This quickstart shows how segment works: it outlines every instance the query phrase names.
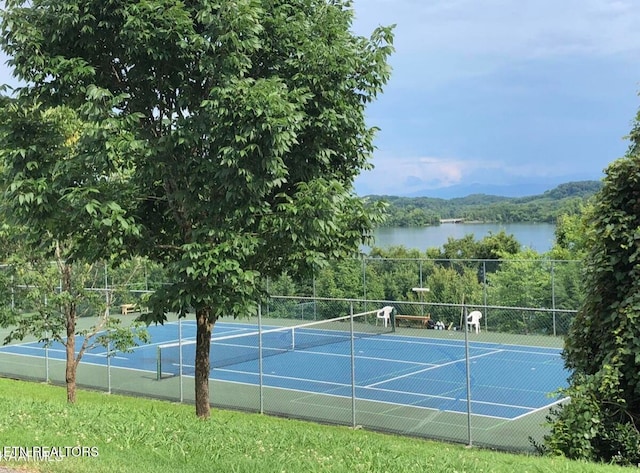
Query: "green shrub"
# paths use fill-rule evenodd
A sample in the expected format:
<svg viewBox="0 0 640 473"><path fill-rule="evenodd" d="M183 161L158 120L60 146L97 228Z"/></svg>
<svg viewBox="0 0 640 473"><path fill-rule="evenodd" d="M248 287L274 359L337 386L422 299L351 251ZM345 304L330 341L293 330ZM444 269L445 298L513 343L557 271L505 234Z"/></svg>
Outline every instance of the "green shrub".
<svg viewBox="0 0 640 473"><path fill-rule="evenodd" d="M570 387L561 392L571 400L553 409L548 419L551 424L551 433L545 437L542 445L535 445L541 453L560 455L573 459L593 461L600 461L622 465L640 465L640 437L635 418L629 413L620 385L620 372L618 368L606 364L601 370L592 375L576 375Z"/></svg>

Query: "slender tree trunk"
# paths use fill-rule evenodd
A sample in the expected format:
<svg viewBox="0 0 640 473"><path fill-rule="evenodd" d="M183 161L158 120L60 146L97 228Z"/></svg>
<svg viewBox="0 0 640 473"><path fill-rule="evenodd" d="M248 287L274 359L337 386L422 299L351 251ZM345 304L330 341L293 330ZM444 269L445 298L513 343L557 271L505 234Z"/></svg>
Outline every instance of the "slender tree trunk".
<svg viewBox="0 0 640 473"><path fill-rule="evenodd" d="M211 320L211 310L207 307L196 309L197 330L196 339L195 370L195 396L196 416L202 418L210 418L210 413L209 379L210 371L210 347L212 330L215 320Z"/></svg>
<svg viewBox="0 0 640 473"><path fill-rule="evenodd" d="M67 392L67 401L70 403L76 403L76 381L77 365L75 355L76 314L76 307L74 302L70 302L64 306L65 313L66 331L66 362L65 377ZM67 264L62 264L62 292L71 292L71 266Z"/></svg>
<svg viewBox="0 0 640 473"><path fill-rule="evenodd" d="M67 401L70 403L76 403L76 375L75 352L75 321L69 324L69 319L67 319L67 330L66 353L66 370L65 377L67 393Z"/></svg>

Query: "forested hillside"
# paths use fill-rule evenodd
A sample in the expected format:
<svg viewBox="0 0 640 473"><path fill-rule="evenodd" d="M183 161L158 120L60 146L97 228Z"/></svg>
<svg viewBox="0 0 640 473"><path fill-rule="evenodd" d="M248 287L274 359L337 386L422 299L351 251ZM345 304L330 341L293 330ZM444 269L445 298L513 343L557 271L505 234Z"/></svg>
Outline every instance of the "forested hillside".
<svg viewBox="0 0 640 473"><path fill-rule="evenodd" d="M441 219L463 219L467 221L492 222L545 222L554 223L559 215L572 215L578 213L585 202L601 188L600 181L580 181L565 183L540 195L516 198L479 194L471 195L463 198L445 199L425 197L369 196L370 201L384 200L389 204L388 217L384 225L400 227L438 225Z"/></svg>

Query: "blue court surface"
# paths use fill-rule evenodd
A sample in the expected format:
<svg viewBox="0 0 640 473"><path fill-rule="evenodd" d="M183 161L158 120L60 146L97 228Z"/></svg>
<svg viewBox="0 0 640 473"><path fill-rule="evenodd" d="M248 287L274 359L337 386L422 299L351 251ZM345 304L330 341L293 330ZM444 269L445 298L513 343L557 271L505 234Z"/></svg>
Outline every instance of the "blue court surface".
<svg viewBox="0 0 640 473"><path fill-rule="evenodd" d="M264 386L302 392L344 397L352 397L352 376L355 381L355 395L360 399L441 411L466 413L469 404L473 414L499 419L515 420L559 402L560 398L551 394L561 387L567 387L567 374L558 348L534 347L480 342L471 333L468 347L471 401L467 403L467 374L466 349L463 340L386 333L354 339L354 358L351 354L351 342L346 331L347 338L328 340L327 344L291 349L273 349L266 334L263 339L262 382ZM110 357L111 367L147 372L153 377L160 373L160 378L178 375L193 376L195 345L187 341L195 339L195 321L183 321L148 327L153 343L136 347L131 353L118 353ZM212 344L212 379L236 383L257 385L260 381L257 339L234 339ZM26 343L0 347L0 352L31 357L45 357L45 351L41 343ZM217 322L213 339L230 335L256 332L257 326L248 324ZM84 355L82 364L107 365L107 356L105 348L96 348ZM64 359L65 351L61 345L55 343L46 352L50 359ZM179 347L174 345L182 335L182 369L177 364L180 358ZM219 362L228 350L234 351L227 363ZM277 331L273 337L285 337Z"/></svg>

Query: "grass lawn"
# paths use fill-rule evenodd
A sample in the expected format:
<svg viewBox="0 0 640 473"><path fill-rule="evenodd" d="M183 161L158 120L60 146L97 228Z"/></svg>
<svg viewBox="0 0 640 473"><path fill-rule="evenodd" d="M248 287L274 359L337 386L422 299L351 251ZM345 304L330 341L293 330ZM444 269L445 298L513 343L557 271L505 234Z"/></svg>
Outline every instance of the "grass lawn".
<svg viewBox="0 0 640 473"><path fill-rule="evenodd" d="M626 468L568 461L561 458L544 458L510 454L346 428L230 411L213 410L211 420L203 421L195 418L193 406L79 390L77 405L66 404L64 388L0 378L0 453L8 447L94 447L98 455L44 462L30 462L0 461L0 470L7 467L29 471L108 473L121 472L141 473L148 472L303 473L356 473L360 472L425 473L483 472L510 473L564 472L599 473L632 471Z"/></svg>

